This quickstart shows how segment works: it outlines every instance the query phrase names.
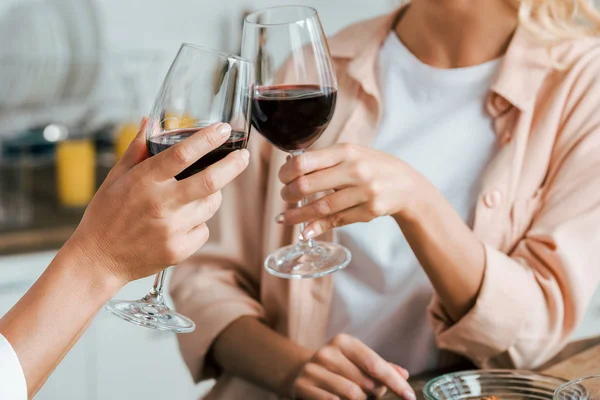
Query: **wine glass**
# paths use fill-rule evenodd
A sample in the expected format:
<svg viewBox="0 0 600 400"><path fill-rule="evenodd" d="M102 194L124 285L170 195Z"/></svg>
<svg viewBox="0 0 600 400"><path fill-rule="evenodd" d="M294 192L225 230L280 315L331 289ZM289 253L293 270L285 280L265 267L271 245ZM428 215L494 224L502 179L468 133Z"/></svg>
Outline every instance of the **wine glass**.
<svg viewBox="0 0 600 400"><path fill-rule="evenodd" d="M252 90L252 124L271 144L293 156L299 156L314 143L326 129L334 113L337 95L337 82L326 38L315 9L303 6L283 6L265 9L251 14L245 17L242 44L242 56L254 62L255 84ZM264 265L269 274L290 279L312 278L324 276L347 266L351 259L351 253L339 244L306 240L301 235L298 243L276 250L266 258ZM308 202L304 199L297 204L299 208ZM306 224L301 224L301 232Z"/></svg>
<svg viewBox="0 0 600 400"><path fill-rule="evenodd" d="M200 129L218 122L227 122L233 127L230 137L224 144L207 154L175 177L179 180L184 179L219 161L232 152L246 147L250 128L250 119L252 64L247 60L231 55L188 44L183 44L168 72L156 99L150 115L146 131L147 147L150 157L194 134ZM181 333L194 331L195 325L190 319L175 312L166 305L162 294L166 270L162 270L156 277L151 291L142 299L133 301L111 300L106 306L107 310L118 317L138 325L160 330Z"/></svg>

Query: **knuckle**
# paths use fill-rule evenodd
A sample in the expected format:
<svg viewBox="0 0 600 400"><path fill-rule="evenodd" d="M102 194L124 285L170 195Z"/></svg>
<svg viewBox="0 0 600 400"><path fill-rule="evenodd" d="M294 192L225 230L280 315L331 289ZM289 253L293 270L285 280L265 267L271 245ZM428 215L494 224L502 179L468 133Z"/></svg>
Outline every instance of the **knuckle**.
<svg viewBox="0 0 600 400"><path fill-rule="evenodd" d="M350 400L363 400L365 397L363 392L357 385L352 382L348 381L342 389L342 393L341 394L343 398Z"/></svg>
<svg viewBox="0 0 600 400"><path fill-rule="evenodd" d="M331 206L330 201L325 199L322 199L317 201L313 204L313 208L317 215L318 215L322 217L329 215L331 211Z"/></svg>
<svg viewBox="0 0 600 400"><path fill-rule="evenodd" d="M378 196L380 192L380 185L374 182L369 182L366 186L366 190L369 197L369 198L373 198Z"/></svg>
<svg viewBox="0 0 600 400"><path fill-rule="evenodd" d="M379 360L373 359L374 358L370 358L366 360L365 359L364 366L366 371L369 376L376 378L381 377L383 374L383 369Z"/></svg>
<svg viewBox="0 0 600 400"><path fill-rule="evenodd" d="M313 362L310 362L305 365L304 371L307 376L309 376L314 377L319 375L320 371L319 365Z"/></svg>
<svg viewBox="0 0 600 400"><path fill-rule="evenodd" d="M205 137L207 145L211 149L217 148L221 143L221 142L215 130L213 129L207 133Z"/></svg>
<svg viewBox="0 0 600 400"><path fill-rule="evenodd" d="M156 183L155 176L154 177L155 170L149 167L148 163L142 163L135 166L127 177L129 182L131 186L146 185L151 185Z"/></svg>
<svg viewBox="0 0 600 400"><path fill-rule="evenodd" d="M304 372L302 370L300 374L294 383L294 391L297 395L301 395L305 389L306 388L311 386L311 381L307 379L303 376Z"/></svg>
<svg viewBox="0 0 600 400"><path fill-rule="evenodd" d="M345 347L349 345L352 339L350 335L342 333L334 336L331 343L335 346L339 348L341 348Z"/></svg>
<svg viewBox="0 0 600 400"><path fill-rule="evenodd" d="M239 173L245 169L248 163L247 162L242 156L240 152L236 152L234 159L237 173Z"/></svg>
<svg viewBox="0 0 600 400"><path fill-rule="evenodd" d="M199 232L198 236L197 243L195 243L195 247L198 248L205 244L209 239L210 235L210 231L208 227L204 222L203 224L195 228Z"/></svg>
<svg viewBox="0 0 600 400"><path fill-rule="evenodd" d="M367 203L367 209L369 216L373 217L377 217L381 216L386 213L385 212L384 208L380 201L372 200Z"/></svg>
<svg viewBox="0 0 600 400"><path fill-rule="evenodd" d="M193 160L190 152L185 146L175 146L173 149L172 157L177 164L186 165L190 164Z"/></svg>
<svg viewBox="0 0 600 400"><path fill-rule="evenodd" d="M169 239L171 240L167 240L166 245L164 251L164 257L168 264L175 264L179 262L182 258L183 250L182 245L180 240Z"/></svg>
<svg viewBox="0 0 600 400"><path fill-rule="evenodd" d="M342 151L345 155L347 158L351 158L355 155L356 151L356 149L355 145L348 143L342 143L341 146Z"/></svg>
<svg viewBox="0 0 600 400"><path fill-rule="evenodd" d="M372 178L371 169L369 163L365 161L358 161L352 164L351 173L354 179L363 182L367 181Z"/></svg>
<svg viewBox="0 0 600 400"><path fill-rule="evenodd" d="M344 223L344 221L342 217L338 214L334 214L327 218L328 225L333 228L339 227L343 225Z"/></svg>
<svg viewBox="0 0 600 400"><path fill-rule="evenodd" d="M217 212L221 205L222 201L222 195L221 191L217 191L217 192L213 194L207 198L207 206L209 218L211 218Z"/></svg>
<svg viewBox="0 0 600 400"><path fill-rule="evenodd" d="M309 193L310 187L310 183L308 178L304 176L301 176L303 177L298 178L295 185L299 193Z"/></svg>
<svg viewBox="0 0 600 400"><path fill-rule="evenodd" d="M162 201L158 200L154 200L150 202L149 207L149 215L157 219L161 219L165 217L166 215L166 207L164 203Z"/></svg>
<svg viewBox="0 0 600 400"><path fill-rule="evenodd" d="M293 157L291 161L291 166L294 171L298 172L302 171L304 163L304 156L302 155L298 155L300 156Z"/></svg>
<svg viewBox="0 0 600 400"><path fill-rule="evenodd" d="M209 172L208 172L204 174L202 181L202 186L204 190L207 194L211 194L216 192L218 190L218 186L217 186L215 177Z"/></svg>
<svg viewBox="0 0 600 400"><path fill-rule="evenodd" d="M322 365L326 365L332 360L333 356L333 349L327 346L322 348L315 354L314 359L316 362Z"/></svg>

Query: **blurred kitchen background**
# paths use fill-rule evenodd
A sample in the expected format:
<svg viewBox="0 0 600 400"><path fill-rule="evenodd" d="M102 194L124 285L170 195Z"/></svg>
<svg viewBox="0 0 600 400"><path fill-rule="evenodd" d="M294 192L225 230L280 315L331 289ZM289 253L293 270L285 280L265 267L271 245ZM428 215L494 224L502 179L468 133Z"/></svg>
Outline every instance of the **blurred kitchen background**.
<svg viewBox="0 0 600 400"><path fill-rule="evenodd" d="M301 3L317 7L327 34L332 34L351 22L391 10L398 0L222 0L0 0L0 315L4 314L25 292L42 272L76 226L87 203L111 167L135 134L141 118L149 111L159 86L181 42L188 42L239 54L243 16L247 12L270 6ZM43 400L76 400L197 399L211 382L195 387L179 355L175 336L134 326L101 311L88 331L35 398ZM128 285L120 294L121 298L138 299L151 288L151 278Z"/></svg>
<svg viewBox="0 0 600 400"><path fill-rule="evenodd" d="M181 42L189 42L238 54L244 13L264 7L289 4L306 4L317 8L327 33L332 34L352 22L392 10L400 0L118 0L0 0L0 315L4 314L38 277L76 226L89 199L136 132L141 117L148 112L164 75ZM85 400L186 399L196 399L211 383L194 386L179 356L174 335L140 328L124 322L102 311L88 331L38 395L37 399ZM600 332L599 306L594 306L577 336L581 338ZM139 298L149 290L152 281L148 279L129 284L120 294L120 298Z"/></svg>

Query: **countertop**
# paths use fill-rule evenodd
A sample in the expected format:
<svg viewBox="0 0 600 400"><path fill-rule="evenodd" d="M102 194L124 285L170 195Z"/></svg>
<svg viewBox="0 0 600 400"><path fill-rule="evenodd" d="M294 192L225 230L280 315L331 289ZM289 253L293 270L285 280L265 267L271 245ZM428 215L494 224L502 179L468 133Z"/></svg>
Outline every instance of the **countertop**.
<svg viewBox="0 0 600 400"><path fill-rule="evenodd" d="M54 163L30 166L20 169L16 178L15 168L0 168L0 180L2 184L0 195L3 219L0 223L0 256L33 252L56 249L60 248L75 230L86 208L67 208L60 205L57 198L55 172ZM98 187L106 176L111 167L99 165L96 169L96 181ZM27 214L23 221L18 223L14 221L15 215L20 212Z"/></svg>

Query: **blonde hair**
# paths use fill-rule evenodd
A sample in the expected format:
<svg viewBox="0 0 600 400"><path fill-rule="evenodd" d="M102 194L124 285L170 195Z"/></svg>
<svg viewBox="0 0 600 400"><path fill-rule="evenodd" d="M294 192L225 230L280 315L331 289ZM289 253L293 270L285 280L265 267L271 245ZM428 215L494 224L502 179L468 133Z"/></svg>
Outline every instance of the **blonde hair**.
<svg viewBox="0 0 600 400"><path fill-rule="evenodd" d="M541 40L549 43L589 36L600 36L600 13L593 4L593 0L506 0L518 9L519 23Z"/></svg>

